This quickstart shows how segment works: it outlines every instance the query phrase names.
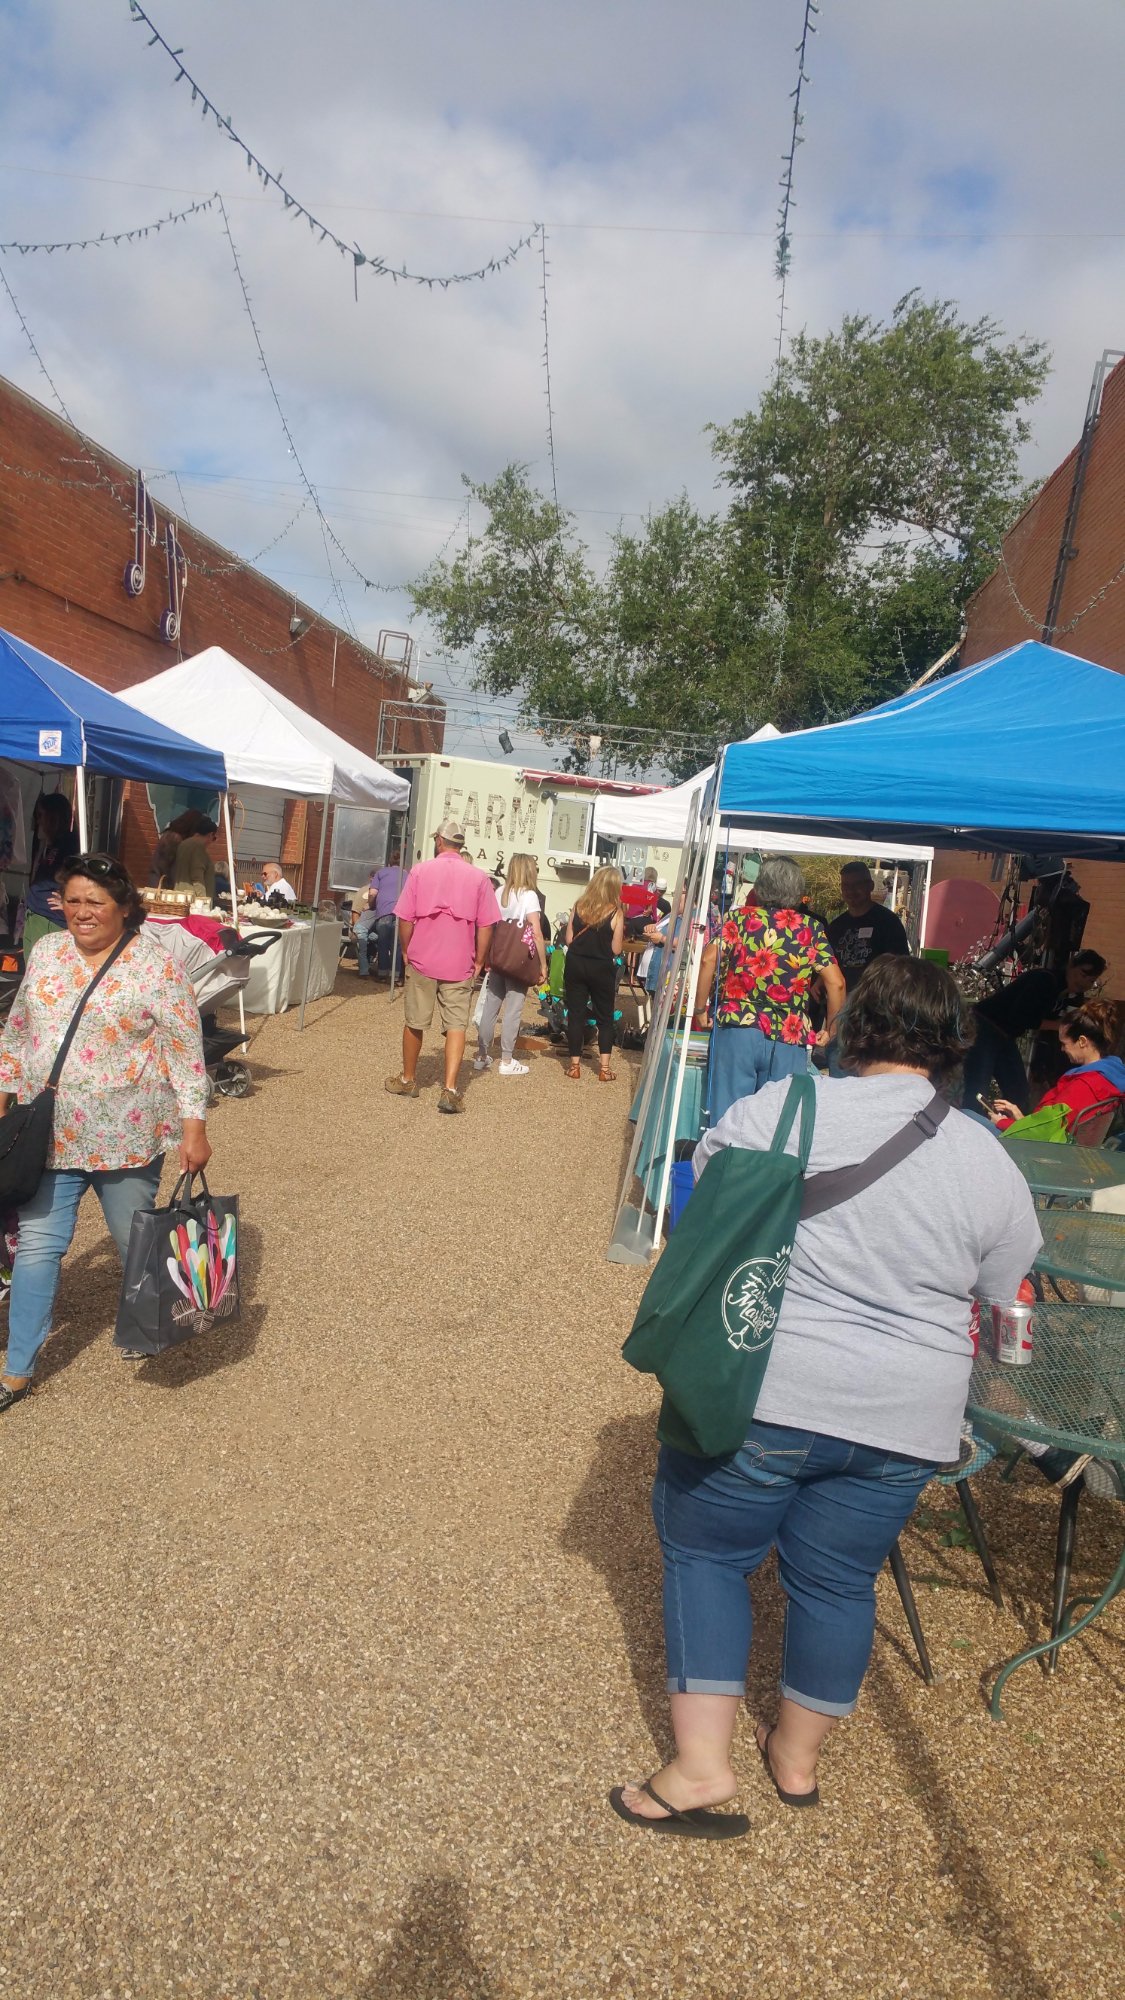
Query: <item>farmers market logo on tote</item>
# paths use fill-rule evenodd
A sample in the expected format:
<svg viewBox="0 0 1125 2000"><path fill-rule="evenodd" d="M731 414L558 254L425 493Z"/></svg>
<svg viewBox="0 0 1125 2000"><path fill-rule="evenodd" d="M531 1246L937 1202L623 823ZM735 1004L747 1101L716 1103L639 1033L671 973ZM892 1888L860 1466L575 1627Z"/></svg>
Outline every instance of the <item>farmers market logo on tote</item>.
<svg viewBox="0 0 1125 2000"><path fill-rule="evenodd" d="M774 1330L789 1269L791 1245L783 1248L776 1256L748 1260L737 1267L728 1280L722 1296L722 1315L730 1345L737 1350L753 1350L766 1344Z"/></svg>

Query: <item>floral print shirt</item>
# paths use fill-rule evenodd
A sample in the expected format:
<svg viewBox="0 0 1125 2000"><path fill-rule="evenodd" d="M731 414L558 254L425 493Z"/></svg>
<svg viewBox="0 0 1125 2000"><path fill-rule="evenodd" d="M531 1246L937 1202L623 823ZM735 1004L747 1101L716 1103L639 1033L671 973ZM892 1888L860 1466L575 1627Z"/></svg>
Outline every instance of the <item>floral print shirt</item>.
<svg viewBox="0 0 1125 2000"><path fill-rule="evenodd" d="M714 1015L719 1026L755 1026L770 1039L797 1045L810 1045L816 1041L807 1010L808 997L817 972L836 963L821 922L791 909L768 910L751 904L729 915L721 932L719 996Z"/></svg>
<svg viewBox="0 0 1125 2000"><path fill-rule="evenodd" d="M199 1015L190 981L165 947L142 928L98 985L83 1012L57 1087L50 1169L104 1171L144 1165L165 1150L168 1140L179 1137L182 1119L206 1117L207 1090ZM29 953L25 976L0 1039L0 1090L26 1102L43 1088L80 995L91 979L90 970L67 929L40 938Z"/></svg>

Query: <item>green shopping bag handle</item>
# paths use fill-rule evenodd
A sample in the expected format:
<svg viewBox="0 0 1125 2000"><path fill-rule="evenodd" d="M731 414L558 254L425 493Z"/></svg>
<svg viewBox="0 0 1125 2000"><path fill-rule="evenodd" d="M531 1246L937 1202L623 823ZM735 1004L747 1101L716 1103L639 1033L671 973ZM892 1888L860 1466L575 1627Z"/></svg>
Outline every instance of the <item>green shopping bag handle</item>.
<svg viewBox="0 0 1125 2000"><path fill-rule="evenodd" d="M783 1153L799 1109L801 1114L801 1122L797 1152L798 1163L802 1177L807 1171L812 1145L815 1117L815 1081L810 1075L797 1073L791 1077L785 1103L781 1112L769 1150L771 1154Z"/></svg>

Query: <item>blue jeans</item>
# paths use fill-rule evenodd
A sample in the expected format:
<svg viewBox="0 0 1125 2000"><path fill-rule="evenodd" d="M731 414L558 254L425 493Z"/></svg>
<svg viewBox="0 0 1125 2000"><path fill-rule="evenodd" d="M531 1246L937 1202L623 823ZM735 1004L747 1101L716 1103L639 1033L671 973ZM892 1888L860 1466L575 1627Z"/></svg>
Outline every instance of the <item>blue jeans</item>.
<svg viewBox="0 0 1125 2000"><path fill-rule="evenodd" d="M744 1695L753 1618L747 1581L775 1545L787 1604L781 1678L782 1694L807 1708L834 1717L853 1711L872 1650L875 1615L875 1580L936 1466L893 1453L802 1430L753 1422L741 1451L723 1460L697 1459L662 1446L653 1493L653 1514L664 1557L664 1619L669 1691Z"/></svg>
<svg viewBox="0 0 1125 2000"><path fill-rule="evenodd" d="M710 1085L710 1124L711 1128L739 1098L753 1095L766 1083L809 1070L809 1054L807 1046L791 1044L769 1038L758 1027L716 1025L712 1035L712 1069Z"/></svg>
<svg viewBox="0 0 1125 2000"><path fill-rule="evenodd" d="M90 1186L98 1196L107 1225L124 1262L134 1210L156 1199L164 1156L159 1156L145 1166L109 1171L47 1170L34 1197L18 1211L19 1235L10 1296L7 1358L4 1373L20 1378L31 1374L49 1330L62 1260L74 1236L81 1199Z"/></svg>
<svg viewBox="0 0 1125 2000"><path fill-rule="evenodd" d="M355 923L354 930L357 946L358 969L360 976L368 976L370 969L370 934L374 932L376 944L378 972L385 975L390 974L395 924L394 915L377 916L371 910L361 913Z"/></svg>

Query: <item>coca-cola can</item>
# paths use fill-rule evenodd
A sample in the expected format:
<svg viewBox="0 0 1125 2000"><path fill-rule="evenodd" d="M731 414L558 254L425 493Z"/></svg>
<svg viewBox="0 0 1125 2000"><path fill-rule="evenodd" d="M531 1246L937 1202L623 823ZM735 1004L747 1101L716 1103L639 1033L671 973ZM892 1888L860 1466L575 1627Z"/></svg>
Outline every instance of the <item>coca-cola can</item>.
<svg viewBox="0 0 1125 2000"><path fill-rule="evenodd" d="M1032 1306L1021 1302L1005 1303L993 1302L991 1308L995 1360L999 1363L1016 1366L1029 1364L1033 1358L1032 1335Z"/></svg>

